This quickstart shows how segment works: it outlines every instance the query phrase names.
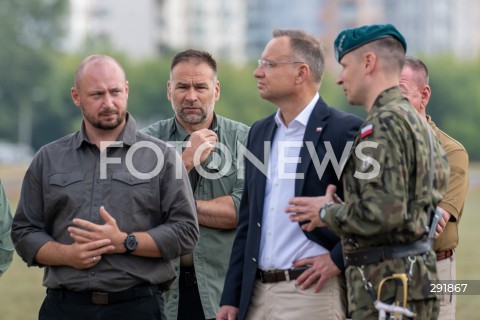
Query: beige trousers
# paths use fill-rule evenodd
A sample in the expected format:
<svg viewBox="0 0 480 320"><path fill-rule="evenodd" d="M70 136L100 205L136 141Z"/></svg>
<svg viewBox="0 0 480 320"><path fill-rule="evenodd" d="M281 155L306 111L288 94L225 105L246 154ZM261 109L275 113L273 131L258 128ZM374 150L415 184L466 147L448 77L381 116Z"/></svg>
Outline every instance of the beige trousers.
<svg viewBox="0 0 480 320"><path fill-rule="evenodd" d="M346 302L346 286L344 276L340 275L330 279L325 283L320 292L316 293L313 290L313 286L307 290L303 290L295 285L295 280L272 283L263 283L258 279L255 284L247 316L247 320L296 320L300 319L345 320L347 307Z"/></svg>
<svg viewBox="0 0 480 320"><path fill-rule="evenodd" d="M455 318L456 298L455 294L448 293L444 293L442 297L439 297L440 301L440 312L438 320L454 320ZM443 281L446 280L456 280L456 270L455 251L452 256L446 259L437 262L437 273L439 280Z"/></svg>

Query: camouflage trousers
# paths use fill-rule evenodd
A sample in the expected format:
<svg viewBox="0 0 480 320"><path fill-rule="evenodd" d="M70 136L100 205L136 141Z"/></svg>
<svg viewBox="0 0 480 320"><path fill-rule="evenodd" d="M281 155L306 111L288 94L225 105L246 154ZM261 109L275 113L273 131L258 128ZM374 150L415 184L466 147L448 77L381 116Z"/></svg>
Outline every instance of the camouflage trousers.
<svg viewBox="0 0 480 320"><path fill-rule="evenodd" d="M378 294L378 289L382 280L395 274L404 274L408 277L406 299L408 308L417 314L414 318L408 318L404 316L403 319L437 319L440 305L435 293L431 291L432 286L430 285L433 281L437 280L435 254L431 253L426 256L418 256L407 258L400 258L367 265L362 267L352 266L348 266L346 270L346 274L348 301L349 311L353 319L378 319L378 312L374 305L374 302ZM384 282L381 288L380 296L380 300L385 303L391 304L396 302L401 305L403 302L403 284L395 278Z"/></svg>

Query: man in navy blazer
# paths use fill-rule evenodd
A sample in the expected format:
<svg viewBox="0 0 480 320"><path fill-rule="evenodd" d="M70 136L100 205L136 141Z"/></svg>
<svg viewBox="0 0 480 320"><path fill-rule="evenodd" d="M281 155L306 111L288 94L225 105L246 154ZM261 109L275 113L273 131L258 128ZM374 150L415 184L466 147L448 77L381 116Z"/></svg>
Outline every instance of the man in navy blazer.
<svg viewBox="0 0 480 320"><path fill-rule="evenodd" d="M344 268L342 250L339 237L326 228L318 228L312 232L303 232L299 225L291 223L285 209L293 196L323 196L329 183L336 185L338 190L343 190L340 181L342 162L348 156L355 134L362 123L361 119L328 106L318 94L324 67L324 54L320 42L314 37L302 31L276 29L273 33L273 38L267 45L254 75L258 79L257 86L261 97L277 105L279 109L276 113L255 123L250 130L245 157L245 180L244 191L240 206L239 219L220 307L216 320L251 319L312 319L321 316L326 319L346 319L345 284L341 272Z"/></svg>

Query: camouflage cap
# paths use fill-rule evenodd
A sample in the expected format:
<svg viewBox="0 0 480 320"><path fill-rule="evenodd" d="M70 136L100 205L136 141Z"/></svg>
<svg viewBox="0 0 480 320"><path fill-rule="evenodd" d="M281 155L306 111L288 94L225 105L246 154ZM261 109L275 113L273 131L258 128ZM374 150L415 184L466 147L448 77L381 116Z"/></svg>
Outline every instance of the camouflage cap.
<svg viewBox="0 0 480 320"><path fill-rule="evenodd" d="M406 52L406 48L407 48L405 40L401 33L391 24L378 24L374 25L369 25L356 28L343 30L337 37L334 43L335 54L337 61L340 61L345 54L358 48L368 43L382 38L393 37L397 39L401 44Z"/></svg>

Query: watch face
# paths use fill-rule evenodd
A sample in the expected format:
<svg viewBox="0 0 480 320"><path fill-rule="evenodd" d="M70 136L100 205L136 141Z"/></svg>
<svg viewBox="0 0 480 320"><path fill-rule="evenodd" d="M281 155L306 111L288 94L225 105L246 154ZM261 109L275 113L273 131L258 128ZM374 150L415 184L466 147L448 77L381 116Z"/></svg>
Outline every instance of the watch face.
<svg viewBox="0 0 480 320"><path fill-rule="evenodd" d="M126 249L132 251L136 249L137 245L137 241L134 235L128 235L128 236L125 242Z"/></svg>
<svg viewBox="0 0 480 320"><path fill-rule="evenodd" d="M323 220L325 216L326 212L325 207L321 207L323 208L320 210L320 218Z"/></svg>

